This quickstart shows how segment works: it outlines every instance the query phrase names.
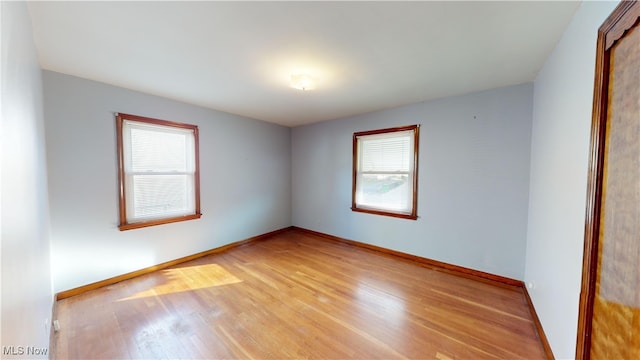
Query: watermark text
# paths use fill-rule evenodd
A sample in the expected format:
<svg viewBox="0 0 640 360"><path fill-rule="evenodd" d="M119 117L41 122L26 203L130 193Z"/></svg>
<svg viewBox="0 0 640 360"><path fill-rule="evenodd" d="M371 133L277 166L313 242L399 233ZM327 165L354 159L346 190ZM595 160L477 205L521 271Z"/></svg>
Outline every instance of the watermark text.
<svg viewBox="0 0 640 360"><path fill-rule="evenodd" d="M2 346L2 355L5 356L47 356L49 349L44 347L28 346Z"/></svg>

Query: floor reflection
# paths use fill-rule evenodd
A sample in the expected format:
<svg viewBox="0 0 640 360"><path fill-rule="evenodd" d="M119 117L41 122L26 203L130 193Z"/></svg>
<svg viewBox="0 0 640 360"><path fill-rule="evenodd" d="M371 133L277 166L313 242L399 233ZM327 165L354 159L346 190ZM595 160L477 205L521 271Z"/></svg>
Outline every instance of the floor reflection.
<svg viewBox="0 0 640 360"><path fill-rule="evenodd" d="M363 283L357 285L355 294L358 302L366 306L367 309L375 309L374 311L376 315L384 319L386 323L399 326L404 324L406 318L405 305L405 301L402 299L392 294Z"/></svg>

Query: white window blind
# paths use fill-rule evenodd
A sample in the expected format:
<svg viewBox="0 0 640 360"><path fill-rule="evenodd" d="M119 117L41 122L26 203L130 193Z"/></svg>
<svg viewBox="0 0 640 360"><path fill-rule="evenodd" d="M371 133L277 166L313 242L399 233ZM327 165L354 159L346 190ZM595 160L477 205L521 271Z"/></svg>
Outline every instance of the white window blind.
<svg viewBox="0 0 640 360"><path fill-rule="evenodd" d="M195 153L195 137L194 130L126 120L123 123L123 154L125 179L126 205L126 219L129 223L194 214L196 210L195 199L195 172L196 168Z"/></svg>
<svg viewBox="0 0 640 360"><path fill-rule="evenodd" d="M415 151L414 151L417 127L407 130L383 132L371 134L354 134L356 150L356 159L354 201L355 208L409 215L414 215L414 194L416 190L415 172Z"/></svg>
<svg viewBox="0 0 640 360"><path fill-rule="evenodd" d="M395 133L375 135L363 136L359 138L362 151L362 158L361 171L364 173L368 172L373 173L390 173L399 172L406 173L410 172L412 161L411 145L413 134L412 130L399 133Z"/></svg>

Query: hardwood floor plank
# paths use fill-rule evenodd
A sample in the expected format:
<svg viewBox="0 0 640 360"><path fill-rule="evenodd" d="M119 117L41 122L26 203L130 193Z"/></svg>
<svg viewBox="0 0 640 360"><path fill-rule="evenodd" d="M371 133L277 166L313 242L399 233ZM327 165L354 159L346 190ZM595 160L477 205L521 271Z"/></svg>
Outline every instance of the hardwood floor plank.
<svg viewBox="0 0 640 360"><path fill-rule="evenodd" d="M522 289L462 277L439 271L402 259L295 230L274 234L271 238L241 246L61 300L56 304L61 330L54 336L57 359L147 359L151 358L252 359L300 359L315 358L338 359L546 359Z"/></svg>

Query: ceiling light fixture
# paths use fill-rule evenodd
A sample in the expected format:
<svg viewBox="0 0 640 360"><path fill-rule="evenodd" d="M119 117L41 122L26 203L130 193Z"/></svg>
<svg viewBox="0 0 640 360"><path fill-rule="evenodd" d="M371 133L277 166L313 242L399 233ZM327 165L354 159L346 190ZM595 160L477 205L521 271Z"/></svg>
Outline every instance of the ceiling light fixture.
<svg viewBox="0 0 640 360"><path fill-rule="evenodd" d="M318 79L308 74L295 74L291 76L291 86L297 89L303 90L303 91L307 90L311 90L316 88L318 81Z"/></svg>

